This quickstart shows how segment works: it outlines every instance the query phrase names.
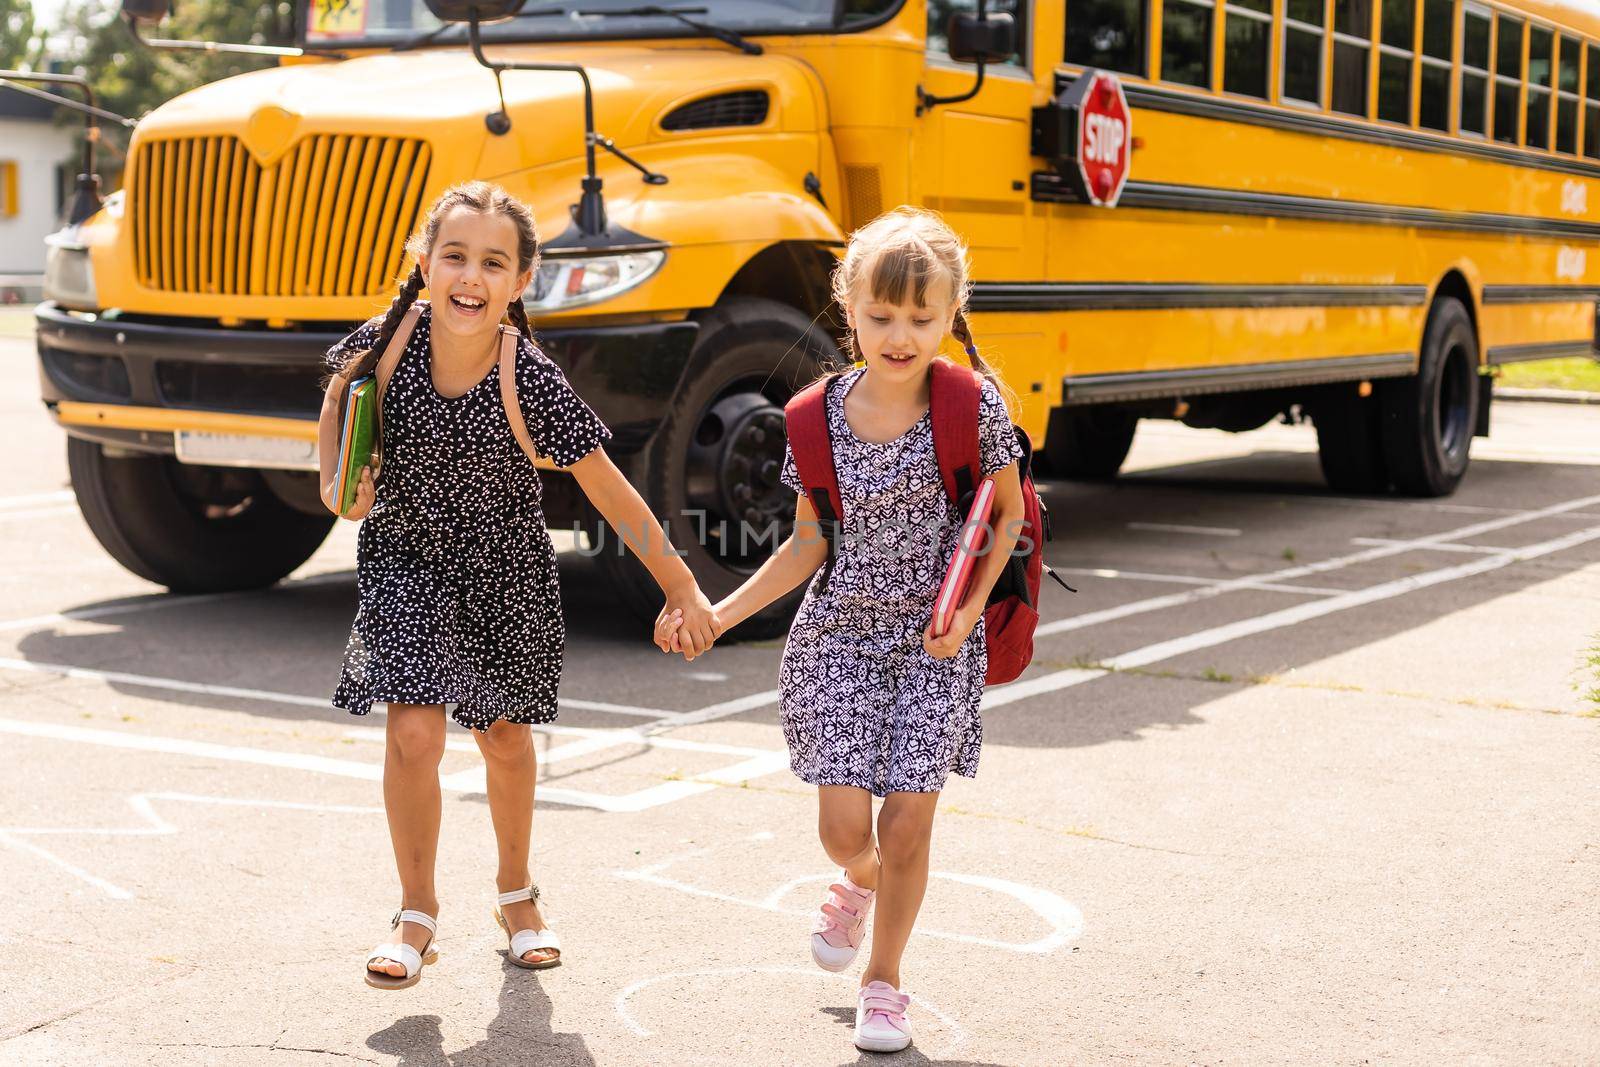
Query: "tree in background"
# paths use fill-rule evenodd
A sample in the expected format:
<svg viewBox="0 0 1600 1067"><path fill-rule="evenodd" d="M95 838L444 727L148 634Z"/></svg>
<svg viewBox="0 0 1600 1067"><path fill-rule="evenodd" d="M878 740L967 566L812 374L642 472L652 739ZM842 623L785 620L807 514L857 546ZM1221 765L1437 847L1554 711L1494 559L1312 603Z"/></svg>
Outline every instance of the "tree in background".
<svg viewBox="0 0 1600 1067"><path fill-rule="evenodd" d="M82 74L91 81L101 106L136 119L168 100L200 85L275 64L270 57L146 50L134 41L119 13L119 5L101 0L78 0L66 9L60 29L48 35L45 62L52 69ZM176 11L155 27L145 27L146 36L174 39L274 45L292 44L295 30L294 5L286 0L235 3L226 0L177 0ZM103 137L102 173L108 190L117 186L127 147L126 135ZM8 7L17 0L0 0L0 24Z"/></svg>
<svg viewBox="0 0 1600 1067"><path fill-rule="evenodd" d="M42 42L37 38L34 14L29 0L0 0L0 69L30 69L37 66L39 50Z"/></svg>

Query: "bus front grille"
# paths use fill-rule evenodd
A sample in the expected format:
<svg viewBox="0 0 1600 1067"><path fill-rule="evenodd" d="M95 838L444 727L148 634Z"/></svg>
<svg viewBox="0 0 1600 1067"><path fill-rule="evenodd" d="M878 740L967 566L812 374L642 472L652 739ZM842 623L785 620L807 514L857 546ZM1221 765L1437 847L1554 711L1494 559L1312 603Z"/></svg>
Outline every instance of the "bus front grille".
<svg viewBox="0 0 1600 1067"><path fill-rule="evenodd" d="M147 288L182 293L266 296L357 296L382 294L393 285L404 261L404 242L418 219L430 158L429 146L419 139L320 134L301 139L270 165L262 166L235 136L223 136L146 141L136 155L129 191L138 279Z"/></svg>

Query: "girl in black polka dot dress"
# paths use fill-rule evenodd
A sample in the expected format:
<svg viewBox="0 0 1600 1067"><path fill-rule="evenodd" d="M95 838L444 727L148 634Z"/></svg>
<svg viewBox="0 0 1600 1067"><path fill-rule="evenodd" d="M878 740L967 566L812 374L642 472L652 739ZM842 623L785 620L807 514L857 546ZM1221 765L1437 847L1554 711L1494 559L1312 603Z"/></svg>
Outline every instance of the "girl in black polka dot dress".
<svg viewBox="0 0 1600 1067"><path fill-rule="evenodd" d="M480 182L451 188L434 204L409 248L419 260L386 314L365 324L327 353L332 370L346 381L370 374L424 286L430 294L381 398L382 460L378 476L365 469L350 519L363 520L358 541L358 608L333 704L363 716L378 701L388 705L383 790L403 896L393 939L373 949L365 965L366 981L382 989L410 986L432 959L438 902L433 877L442 805L437 771L445 746L445 705L458 723L471 729L487 763L487 791L499 851L497 920L510 938L509 961L524 967L548 967L560 962L560 942L539 916L529 859L536 763L529 725L556 719L564 634L555 557L540 505L540 480L513 431L499 382L500 320L505 314L520 332L515 362L516 404L535 450L569 472L613 529L643 532L629 541L666 595L667 610L685 612L701 652L714 640L708 602L645 504L600 447L611 434L534 343L521 299L537 264L538 239L530 209L495 186ZM324 404L337 403L337 381Z"/></svg>

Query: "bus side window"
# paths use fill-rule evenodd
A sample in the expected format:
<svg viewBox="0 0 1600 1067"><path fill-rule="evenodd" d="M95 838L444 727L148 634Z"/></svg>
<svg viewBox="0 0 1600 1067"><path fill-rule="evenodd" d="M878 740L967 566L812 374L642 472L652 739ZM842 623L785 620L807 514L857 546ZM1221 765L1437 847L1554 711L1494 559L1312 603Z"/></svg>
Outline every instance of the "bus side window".
<svg viewBox="0 0 1600 1067"><path fill-rule="evenodd" d="M1583 153L1590 158L1600 159L1600 48L1589 44L1586 48L1587 62L1585 84L1586 82L1585 117L1583 139Z"/></svg>
<svg viewBox="0 0 1600 1067"><path fill-rule="evenodd" d="M1379 52L1378 118L1390 122L1410 125L1411 86L1415 25L1415 5L1413 0L1382 0Z"/></svg>
<svg viewBox="0 0 1600 1067"><path fill-rule="evenodd" d="M1371 32L1372 0L1335 0L1332 88L1332 110L1366 118L1368 72Z"/></svg>
<svg viewBox="0 0 1600 1067"><path fill-rule="evenodd" d="M1449 103L1452 50L1452 26L1453 0L1424 0L1419 109L1419 124L1424 127L1445 132L1449 132Z"/></svg>
<svg viewBox="0 0 1600 1067"><path fill-rule="evenodd" d="M1065 63L1141 76L1147 75L1146 48L1148 17L1147 0L1073 0L1066 13Z"/></svg>
<svg viewBox="0 0 1600 1067"><path fill-rule="evenodd" d="M1556 151L1568 154L1577 154L1577 125L1581 46L1577 39L1563 35L1560 39L1557 88Z"/></svg>
<svg viewBox="0 0 1600 1067"><path fill-rule="evenodd" d="M1322 0L1286 0L1281 95L1286 99L1322 107L1322 64L1325 6Z"/></svg>
<svg viewBox="0 0 1600 1067"><path fill-rule="evenodd" d="M1162 12L1161 80L1206 88L1211 88L1211 55L1214 0L1164 0Z"/></svg>
<svg viewBox="0 0 1600 1067"><path fill-rule="evenodd" d="M1497 27L1494 104L1494 140L1515 145L1518 141L1519 95L1522 74L1522 47L1524 22L1503 16L1496 16Z"/></svg>
<svg viewBox="0 0 1600 1067"><path fill-rule="evenodd" d="M1461 88L1459 132L1467 136L1488 137L1488 89L1490 81L1490 12L1486 9L1464 4L1463 9L1463 50L1461 68Z"/></svg>
<svg viewBox="0 0 1600 1067"><path fill-rule="evenodd" d="M1268 70L1272 31L1271 6L1269 0L1227 0L1224 16L1225 24L1224 88L1227 92L1267 99L1268 94Z"/></svg>
<svg viewBox="0 0 1600 1067"><path fill-rule="evenodd" d="M928 55L948 57L947 27L951 15L958 12L976 13L976 0L929 0L927 7L927 40L926 47ZM1029 0L990 0L986 5L986 12L1003 12L1012 16L1015 26L1018 51L1005 65L1027 68L1031 67L1031 51L1028 20Z"/></svg>
<svg viewBox="0 0 1600 1067"><path fill-rule="evenodd" d="M1550 146L1549 131L1551 114L1552 58L1554 35L1550 29L1531 25L1529 33L1528 85L1526 103L1526 143L1528 147L1546 149Z"/></svg>

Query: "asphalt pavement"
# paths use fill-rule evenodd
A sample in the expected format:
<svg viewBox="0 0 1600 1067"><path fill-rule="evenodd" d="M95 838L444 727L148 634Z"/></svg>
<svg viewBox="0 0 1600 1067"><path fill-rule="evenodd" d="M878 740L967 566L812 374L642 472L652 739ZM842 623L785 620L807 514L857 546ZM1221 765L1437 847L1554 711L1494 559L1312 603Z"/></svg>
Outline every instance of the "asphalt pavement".
<svg viewBox="0 0 1600 1067"><path fill-rule="evenodd" d="M0 337L0 415L8 431L0 494L0 1064L565 1064L1600 1063L1600 707L1592 698L1600 623L1600 408L1533 403L1502 405L1459 493L1440 501L1339 497L1322 486L1310 428L1278 426L1240 436L1143 423L1125 477L1113 485L1044 484L1057 532L1047 557L1081 592L1046 587L1036 661L1020 681L986 694L983 762L976 781L953 778L940 803L928 900L905 962L917 1044L895 1057L858 1053L850 1043L857 972L827 975L809 962L808 918L834 872L815 839L815 792L790 775L775 711L780 641L725 644L691 664L656 651L645 627L619 618L588 559L560 556L569 636L560 721L537 736L542 762L533 858L566 961L544 973L510 967L491 915L495 850L475 746L454 726L445 759L439 960L410 991L377 992L360 979L366 951L384 937L399 898L380 797L383 716L357 719L328 706L354 608L354 525L343 523L315 558L273 591L176 599L122 570L96 545L67 487L63 437L39 407L30 342Z"/></svg>

